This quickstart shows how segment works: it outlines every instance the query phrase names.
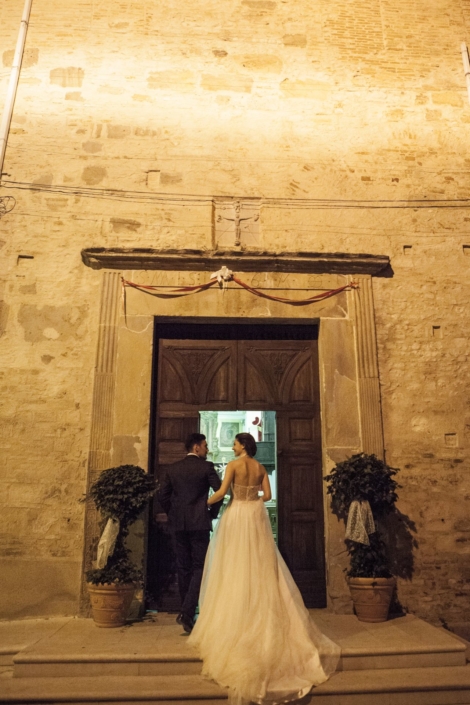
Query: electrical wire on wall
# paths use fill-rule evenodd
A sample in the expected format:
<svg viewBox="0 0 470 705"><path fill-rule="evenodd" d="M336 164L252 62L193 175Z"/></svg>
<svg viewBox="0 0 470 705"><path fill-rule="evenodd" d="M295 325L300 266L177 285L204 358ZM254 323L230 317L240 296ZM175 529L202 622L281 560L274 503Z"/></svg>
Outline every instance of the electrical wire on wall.
<svg viewBox="0 0 470 705"><path fill-rule="evenodd" d="M12 196L6 196L4 197L0 197L0 218L1 218L8 213L12 211L16 204L16 199Z"/></svg>
<svg viewBox="0 0 470 705"><path fill-rule="evenodd" d="M130 201L138 203L164 203L178 205L187 205L204 206L218 199L233 200L240 200L244 202L255 201L261 202L264 206L269 205L281 208L287 208L315 210L332 209L336 210L353 209L367 210L374 209L403 209L470 208L470 198L448 199L423 198L419 199L341 199L285 198L242 196L184 194L151 192L114 189L103 189L72 186L40 184L3 179L0 184L4 188L37 192L42 192L79 197L111 200Z"/></svg>

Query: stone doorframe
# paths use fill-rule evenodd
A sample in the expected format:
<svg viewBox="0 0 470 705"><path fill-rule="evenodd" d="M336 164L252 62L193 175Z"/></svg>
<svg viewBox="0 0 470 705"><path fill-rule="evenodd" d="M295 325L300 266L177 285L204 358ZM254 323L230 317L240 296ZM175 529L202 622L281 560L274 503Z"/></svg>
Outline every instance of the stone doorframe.
<svg viewBox="0 0 470 705"><path fill-rule="evenodd" d="M121 271L103 271L93 397L90 446L88 462L87 490L105 468L129 462L148 468L149 424L152 371L153 322L158 312L152 311L147 296L137 293L141 298L124 321L121 302ZM356 452L365 451L383 458L384 450L372 283L372 275L354 273L354 280L360 287L344 295L340 315L329 310L308 321L319 321L320 384L324 475L338 462ZM332 515L325 492L325 534L328 606L336 612L351 612L350 598L344 575L346 560L344 545L344 526ZM97 514L92 505L87 503L85 518L84 555L84 571L90 568L95 557L99 531ZM211 316L210 305L192 307L186 301L180 312L173 299L171 317L190 316L194 321ZM142 522L135 533L136 551L143 556L146 530ZM80 596L80 614L89 614L89 602L85 581L83 577ZM145 283L152 272L127 272L123 276L130 279L137 275L140 282ZM274 320L292 319L292 308L285 305ZM315 310L309 310L308 315L315 315ZM213 317L222 315L219 309ZM235 322L235 317L225 314Z"/></svg>

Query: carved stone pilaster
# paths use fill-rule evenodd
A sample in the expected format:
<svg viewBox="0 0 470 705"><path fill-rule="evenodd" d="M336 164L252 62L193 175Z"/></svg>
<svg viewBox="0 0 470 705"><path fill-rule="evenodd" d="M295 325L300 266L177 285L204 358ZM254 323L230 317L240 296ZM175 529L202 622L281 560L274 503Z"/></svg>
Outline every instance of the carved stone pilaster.
<svg viewBox="0 0 470 705"><path fill-rule="evenodd" d="M110 466L113 434L113 414L115 387L119 309L121 288L119 272L104 272L102 283L97 351L94 381L91 426L90 448L88 459L87 492L102 470ZM89 602L84 572L91 568L99 535L99 516L94 506L87 501L85 513L85 530L82 580L80 598L80 614L86 616L89 612Z"/></svg>
<svg viewBox="0 0 470 705"><path fill-rule="evenodd" d="M353 277L359 285L359 289L354 292L357 341L360 415L363 452L372 453L383 459L384 455L383 430L377 355L377 348L372 284L371 275Z"/></svg>

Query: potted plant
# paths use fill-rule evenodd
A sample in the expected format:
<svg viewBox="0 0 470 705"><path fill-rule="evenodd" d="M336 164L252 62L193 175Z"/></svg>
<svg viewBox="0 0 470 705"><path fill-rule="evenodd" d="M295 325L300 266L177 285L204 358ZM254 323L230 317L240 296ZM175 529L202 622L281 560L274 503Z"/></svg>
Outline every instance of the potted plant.
<svg viewBox="0 0 470 705"><path fill-rule="evenodd" d="M125 544L130 525L134 523L145 508L150 498L155 492L154 479L139 467L131 465L123 465L105 470L91 487L88 496L102 515L104 528L98 547L96 567L86 572L87 584L90 597L94 621L98 627L117 627L125 624L136 587L142 577L142 572L129 558L130 551Z"/></svg>
<svg viewBox="0 0 470 705"><path fill-rule="evenodd" d="M357 540L346 537L345 541L350 558L350 568L347 573L349 586L356 614L360 621L371 622L386 621L396 581L390 571L386 545L383 539L384 521L387 515L394 511L397 498L396 490L399 486L394 478L398 470L390 467L374 455L359 453L336 465L325 479L328 484L327 494L331 495L333 511L347 522L346 536L354 536ZM355 518L361 530L354 532L354 522Z"/></svg>

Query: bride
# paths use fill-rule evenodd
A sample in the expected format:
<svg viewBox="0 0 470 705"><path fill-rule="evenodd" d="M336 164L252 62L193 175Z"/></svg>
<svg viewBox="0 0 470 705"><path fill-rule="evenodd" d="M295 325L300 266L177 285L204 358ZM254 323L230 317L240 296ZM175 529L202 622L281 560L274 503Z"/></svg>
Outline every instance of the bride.
<svg viewBox="0 0 470 705"><path fill-rule="evenodd" d="M314 686L326 681L336 669L340 653L339 647L322 634L312 621L296 585L274 542L264 502L271 500L270 482L265 467L253 458L256 453L256 442L249 433L241 433L236 436L233 448L236 459L228 464L221 488L209 498L208 505L220 501L231 487L232 499L216 529L206 556L200 599L200 615L187 642L198 650L203 662L202 673L228 689L232 700L274 704L302 698Z"/></svg>

